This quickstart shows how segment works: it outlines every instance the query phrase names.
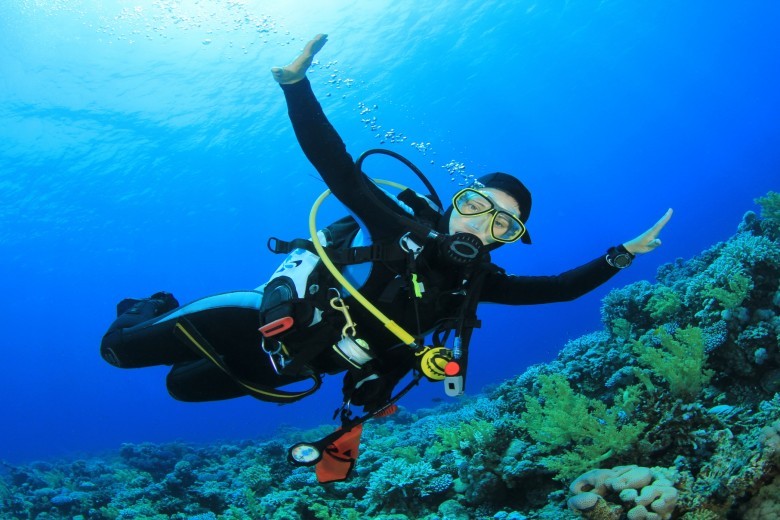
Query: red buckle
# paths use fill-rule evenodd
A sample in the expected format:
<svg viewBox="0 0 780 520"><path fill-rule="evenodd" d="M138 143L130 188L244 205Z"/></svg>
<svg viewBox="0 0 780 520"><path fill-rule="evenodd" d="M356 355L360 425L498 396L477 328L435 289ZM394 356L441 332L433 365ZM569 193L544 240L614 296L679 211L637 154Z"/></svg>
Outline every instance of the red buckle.
<svg viewBox="0 0 780 520"><path fill-rule="evenodd" d="M293 317L283 317L267 324L258 329L265 338L272 337L288 330L293 326L294 322Z"/></svg>

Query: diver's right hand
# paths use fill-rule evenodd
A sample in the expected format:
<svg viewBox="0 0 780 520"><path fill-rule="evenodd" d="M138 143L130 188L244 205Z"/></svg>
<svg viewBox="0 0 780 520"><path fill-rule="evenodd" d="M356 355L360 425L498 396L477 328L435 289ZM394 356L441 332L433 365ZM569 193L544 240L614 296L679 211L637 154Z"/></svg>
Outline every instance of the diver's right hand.
<svg viewBox="0 0 780 520"><path fill-rule="evenodd" d="M304 46L304 48L300 55L291 63L284 67L275 67L271 69L272 74L275 80L281 84L292 84L301 81L306 75L307 70L311 66L314 56L320 51L327 41L327 34L318 34Z"/></svg>
<svg viewBox="0 0 780 520"><path fill-rule="evenodd" d="M627 251L635 255L650 252L661 245L661 241L658 236L663 228L668 222L672 215L673 211L670 207L659 221L655 223L652 227L637 237L623 244Z"/></svg>

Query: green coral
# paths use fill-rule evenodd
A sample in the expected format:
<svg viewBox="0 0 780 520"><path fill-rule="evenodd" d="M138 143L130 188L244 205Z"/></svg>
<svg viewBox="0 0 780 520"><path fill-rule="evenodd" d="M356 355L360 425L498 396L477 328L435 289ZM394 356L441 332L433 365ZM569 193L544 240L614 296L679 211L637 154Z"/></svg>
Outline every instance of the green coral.
<svg viewBox="0 0 780 520"><path fill-rule="evenodd" d="M637 388L630 389L628 394L618 405L608 408L604 402L576 393L561 374L539 376L540 389L538 397L526 396L526 411L520 415L519 425L538 445L542 453L559 452L542 458L542 464L556 473L555 479L566 481L586 471L601 462L626 451L634 445L647 425L643 422L624 423L625 407L636 402L635 395Z"/></svg>
<svg viewBox="0 0 780 520"><path fill-rule="evenodd" d="M239 474L239 478L254 492L263 493L273 484L273 479L271 475L271 468L267 465L261 463L257 463L242 470Z"/></svg>
<svg viewBox="0 0 780 520"><path fill-rule="evenodd" d="M657 321L663 321L677 313L681 307L681 299L677 293L668 287L659 286L647 302L644 308L645 311L650 313L650 316Z"/></svg>
<svg viewBox="0 0 780 520"><path fill-rule="evenodd" d="M495 433L495 426L490 422L483 420L474 420L469 422L465 422L454 426L440 427L435 431L440 439L431 447L426 455L437 457L441 454L449 451L474 452L484 445Z"/></svg>
<svg viewBox="0 0 780 520"><path fill-rule="evenodd" d="M706 287L703 293L705 297L711 297L718 301L724 310L731 310L741 305L748 296L754 287L753 282L749 276L745 275L744 271L738 271L730 276L726 281L727 287L710 286Z"/></svg>
<svg viewBox="0 0 780 520"><path fill-rule="evenodd" d="M780 239L780 193L769 191L766 196L755 199L755 201L761 208L761 218L759 225L761 232L767 234L767 236L775 240Z"/></svg>
<svg viewBox="0 0 780 520"><path fill-rule="evenodd" d="M769 191L766 196L762 197L756 198L754 202L761 206L761 217L766 220L774 221L776 223L780 223L780 193L772 191Z"/></svg>
<svg viewBox="0 0 780 520"><path fill-rule="evenodd" d="M700 509L698 510L689 512L682 516L682 520L717 520L721 517L717 514L709 510L705 509Z"/></svg>
<svg viewBox="0 0 780 520"><path fill-rule="evenodd" d="M704 368L707 359L705 351L702 330L698 327L688 327L677 330L673 336L661 328L657 329L652 337L657 338L661 347L645 344L640 341L635 342L634 349L640 363L648 368L657 376L667 383L672 396L685 399L693 399L710 380L715 372Z"/></svg>
<svg viewBox="0 0 780 520"><path fill-rule="evenodd" d="M627 416L631 416L639 407L646 398L646 393L642 391L642 385L633 385L628 387L627 387L621 392L617 392L614 398L614 407L620 410Z"/></svg>
<svg viewBox="0 0 780 520"><path fill-rule="evenodd" d="M422 460L420 455L416 446L402 446L400 447L396 447L392 449L391 454L393 458L398 458L404 460L409 463L414 463L418 462Z"/></svg>
<svg viewBox="0 0 780 520"><path fill-rule="evenodd" d="M350 508L343 508L331 506L324 503L315 502L308 505L308 510L313 514L315 519L320 520L359 520L360 516L357 510Z"/></svg>
<svg viewBox="0 0 780 520"><path fill-rule="evenodd" d="M632 338L633 330L633 324L626 319L621 317L614 319L611 327L612 333L615 337L624 341L627 341Z"/></svg>

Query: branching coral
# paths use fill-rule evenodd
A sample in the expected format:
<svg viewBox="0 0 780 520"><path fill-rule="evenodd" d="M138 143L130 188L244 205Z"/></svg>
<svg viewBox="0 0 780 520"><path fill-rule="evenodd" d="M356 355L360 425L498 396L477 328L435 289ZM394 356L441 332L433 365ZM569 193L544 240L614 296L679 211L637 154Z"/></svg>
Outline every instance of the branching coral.
<svg viewBox="0 0 780 520"><path fill-rule="evenodd" d="M270 485L272 484L273 480L270 474L270 467L259 462L241 471L239 478L243 484L256 492L265 492Z"/></svg>
<svg viewBox="0 0 780 520"><path fill-rule="evenodd" d="M613 328L616 321L621 318L630 322L634 331L640 330L644 330L648 327L649 323L643 322L638 324L638 318L642 316L642 312L653 293L653 286L644 279L621 288L613 289L603 300L601 310L602 322L609 328Z"/></svg>
<svg viewBox="0 0 780 520"><path fill-rule="evenodd" d="M440 440L434 444L429 451L429 455L436 457L442 453L451 450L472 453L477 450L487 442L495 432L495 428L492 423L482 420L475 420L473 421L438 428L436 432Z"/></svg>
<svg viewBox="0 0 780 520"><path fill-rule="evenodd" d="M780 222L780 193L772 191L769 191L766 196L757 198L754 201L761 206L761 217L770 220L774 220Z"/></svg>
<svg viewBox="0 0 780 520"><path fill-rule="evenodd" d="M600 462L625 451L634 445L647 424L642 422L623 423L625 410L620 406L609 408L600 400L588 398L574 391L562 375L548 375L539 377L540 388L538 397L526 396L526 410L521 416L519 424L531 438L540 444L543 452L554 453L542 459L542 463L556 474L556 479L565 480Z"/></svg>
<svg viewBox="0 0 780 520"><path fill-rule="evenodd" d="M388 504L401 504L410 499L424 497L431 494L445 492L453 482L451 475L442 476L426 461L410 464L400 459L387 459L377 470L373 471L369 479L365 495L361 503L369 512L373 512Z"/></svg>
<svg viewBox="0 0 780 520"><path fill-rule="evenodd" d="M658 322L662 322L674 315L680 310L681 304L681 300L678 294L670 288L664 286L660 286L652 295L645 306L644 310L649 313L652 318Z"/></svg>
<svg viewBox="0 0 780 520"><path fill-rule="evenodd" d="M706 361L704 341L701 330L697 327L689 327L677 330L673 336L661 328L657 329L653 337L658 339L661 347L649 346L649 337L644 344L637 340L634 345L634 350L638 356L639 362L647 367L656 375L666 382L673 397L688 399L695 397L709 381L714 371L703 368Z"/></svg>
<svg viewBox="0 0 780 520"><path fill-rule="evenodd" d="M744 271L738 271L731 274L725 282L724 286L716 286L711 284L704 288L703 295L706 298L714 298L721 306L725 310L732 310L742 304L754 287L752 279L746 275Z"/></svg>

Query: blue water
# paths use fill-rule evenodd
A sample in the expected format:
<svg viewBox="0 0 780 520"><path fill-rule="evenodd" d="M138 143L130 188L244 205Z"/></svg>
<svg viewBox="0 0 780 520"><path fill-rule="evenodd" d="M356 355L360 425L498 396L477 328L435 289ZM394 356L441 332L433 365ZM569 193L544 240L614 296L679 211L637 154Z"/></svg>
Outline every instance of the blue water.
<svg viewBox="0 0 780 520"><path fill-rule="evenodd" d="M222 403L184 404L167 397L163 367L123 372L108 365L97 355L100 339L120 299L168 289L184 302L213 293L263 284L280 260L265 250L267 236L304 237L309 206L324 187L296 145L281 94L267 70L292 59L311 35L326 31L331 37L310 74L314 88L353 155L381 144L406 155L424 169L444 195L456 190L445 165L461 162L469 174L503 170L523 178L534 194L534 212L528 224L535 245L506 247L495 256L512 274L554 274L577 265L646 229L671 206L676 213L662 236L664 246L577 302L524 308L482 307L484 326L475 336L469 374L470 393L522 372L530 364L551 359L566 341L600 327L600 299L612 288L653 276L658 265L692 255L731 235L755 197L780 188L780 40L776 36L780 10L778 2L567 1L245 1L80 1L6 0L0 8L0 350L0 459L13 462L117 448L122 442L253 438L270 434L281 424L304 426L327 423L339 401L340 377L329 378L318 396L283 408L246 398ZM429 407L444 396L441 387L428 384L402 401L408 408ZM409 173L379 160L368 168L373 175L414 183ZM323 223L342 211L333 203L321 218Z"/></svg>

